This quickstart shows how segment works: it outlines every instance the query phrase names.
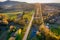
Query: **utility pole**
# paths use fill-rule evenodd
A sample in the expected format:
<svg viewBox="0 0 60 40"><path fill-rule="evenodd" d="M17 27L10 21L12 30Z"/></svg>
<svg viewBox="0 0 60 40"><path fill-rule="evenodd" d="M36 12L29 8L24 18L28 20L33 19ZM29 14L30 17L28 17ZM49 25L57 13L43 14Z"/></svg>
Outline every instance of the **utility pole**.
<svg viewBox="0 0 60 40"><path fill-rule="evenodd" d="M41 35L42 35L41 38L41 40L45 40L45 36L43 32L43 31L40 30L45 27L43 18L42 14L43 14L42 4L38 3L36 3L35 6L35 19L37 20L41 20L40 23L41 25L39 27L39 31L38 32L41 31ZM38 34L39 33L37 33L37 34Z"/></svg>
<svg viewBox="0 0 60 40"><path fill-rule="evenodd" d="M45 27L43 17L42 13L43 14L42 4L40 4L40 6L39 10L40 16L41 24L39 30L42 30L40 29ZM45 40L46 39L45 35L43 31L41 31L41 36L42 34L41 39L41 40Z"/></svg>
<svg viewBox="0 0 60 40"><path fill-rule="evenodd" d="M42 14L43 14L42 4L38 3L35 4L35 8L36 12L35 10L35 16L36 20L40 19L42 24L44 25L44 22Z"/></svg>
<svg viewBox="0 0 60 40"><path fill-rule="evenodd" d="M40 13L40 16L42 24L44 25L44 22L42 14L43 14L42 4L40 4L40 11L39 9Z"/></svg>

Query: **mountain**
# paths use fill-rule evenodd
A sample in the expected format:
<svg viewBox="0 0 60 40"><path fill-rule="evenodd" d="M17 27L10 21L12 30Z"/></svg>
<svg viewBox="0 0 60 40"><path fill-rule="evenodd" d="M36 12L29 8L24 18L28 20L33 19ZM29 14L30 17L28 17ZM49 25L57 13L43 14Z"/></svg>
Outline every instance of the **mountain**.
<svg viewBox="0 0 60 40"><path fill-rule="evenodd" d="M22 4L26 4L26 2L22 2L12 1L6 1L4 2L0 2L0 5L13 5Z"/></svg>
<svg viewBox="0 0 60 40"><path fill-rule="evenodd" d="M6 1L4 2L0 2L0 12L4 12L17 11L29 11L34 10L35 6L33 6L37 3L28 3L24 2L12 1ZM42 3L43 10L46 12L48 12L60 10L60 3Z"/></svg>
<svg viewBox="0 0 60 40"><path fill-rule="evenodd" d="M31 11L33 9L33 5L25 2L21 2L13 1L6 1L4 2L0 2L0 7L3 8L2 12L6 11L4 12L9 11L28 11L26 10Z"/></svg>

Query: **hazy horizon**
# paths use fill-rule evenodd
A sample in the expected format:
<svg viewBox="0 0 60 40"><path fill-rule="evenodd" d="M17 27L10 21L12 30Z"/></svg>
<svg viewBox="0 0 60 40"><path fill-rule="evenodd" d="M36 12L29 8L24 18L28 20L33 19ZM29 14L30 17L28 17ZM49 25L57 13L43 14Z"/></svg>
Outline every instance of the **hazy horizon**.
<svg viewBox="0 0 60 40"><path fill-rule="evenodd" d="M60 0L9 0L12 1L16 1L23 2L34 3L60 3ZM3 2L8 0L0 0L0 2Z"/></svg>

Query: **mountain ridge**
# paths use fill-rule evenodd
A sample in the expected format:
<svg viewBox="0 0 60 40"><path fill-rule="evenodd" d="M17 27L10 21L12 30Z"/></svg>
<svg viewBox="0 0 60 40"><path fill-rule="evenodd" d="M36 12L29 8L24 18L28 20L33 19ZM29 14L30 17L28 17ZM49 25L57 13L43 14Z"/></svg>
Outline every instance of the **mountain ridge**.
<svg viewBox="0 0 60 40"><path fill-rule="evenodd" d="M1 12L8 11L17 11L15 10L20 11L29 11L34 10L35 4L37 3L28 3L24 2L12 1L7 1L3 2L0 2L0 8L4 9L0 11L3 11ZM59 6L60 8L60 3L42 3L42 6L43 4L45 9L45 6L50 6L47 8L53 7L51 8L56 8L60 10Z"/></svg>

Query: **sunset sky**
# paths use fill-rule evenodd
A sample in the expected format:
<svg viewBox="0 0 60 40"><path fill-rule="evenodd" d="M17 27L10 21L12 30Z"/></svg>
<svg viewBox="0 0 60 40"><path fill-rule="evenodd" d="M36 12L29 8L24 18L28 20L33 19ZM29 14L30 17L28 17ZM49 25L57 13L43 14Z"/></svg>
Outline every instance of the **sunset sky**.
<svg viewBox="0 0 60 40"><path fill-rule="evenodd" d="M31 3L60 3L60 0L13 0L14 1L26 2ZM0 0L0 2L7 1L5 0ZM12 0L11 0L11 1L12 1Z"/></svg>

